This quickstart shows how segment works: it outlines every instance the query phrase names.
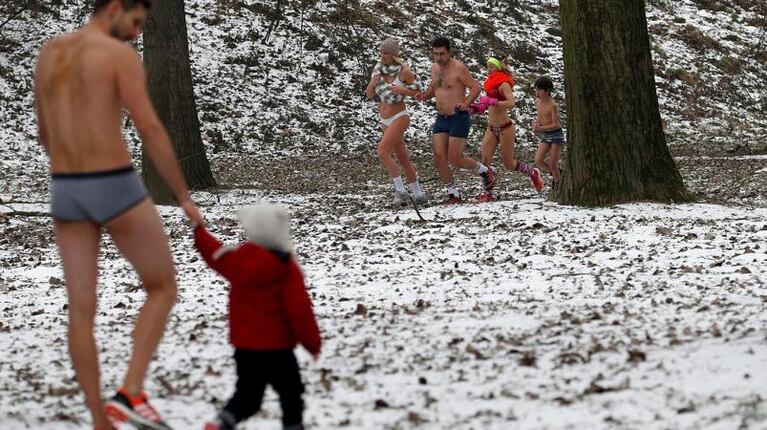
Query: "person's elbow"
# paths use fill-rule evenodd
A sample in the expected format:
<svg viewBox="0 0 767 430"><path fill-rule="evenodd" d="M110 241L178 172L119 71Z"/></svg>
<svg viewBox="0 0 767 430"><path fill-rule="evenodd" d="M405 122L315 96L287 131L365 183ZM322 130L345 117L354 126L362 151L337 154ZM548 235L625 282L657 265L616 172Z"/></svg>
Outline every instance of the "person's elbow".
<svg viewBox="0 0 767 430"><path fill-rule="evenodd" d="M139 122L135 122L134 124L137 131L145 143L156 141L158 137L163 135L165 132L164 126L162 124L159 120L150 120L152 121Z"/></svg>

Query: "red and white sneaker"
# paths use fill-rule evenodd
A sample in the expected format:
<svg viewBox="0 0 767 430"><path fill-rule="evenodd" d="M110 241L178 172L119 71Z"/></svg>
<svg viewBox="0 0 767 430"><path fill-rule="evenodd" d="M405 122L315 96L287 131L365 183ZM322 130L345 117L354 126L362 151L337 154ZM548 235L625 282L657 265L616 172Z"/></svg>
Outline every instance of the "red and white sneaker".
<svg viewBox="0 0 767 430"><path fill-rule="evenodd" d="M495 173L492 168L488 167L488 171L480 175L483 181L483 190L487 192L491 193L495 185L496 181Z"/></svg>
<svg viewBox="0 0 767 430"><path fill-rule="evenodd" d="M536 191L540 192L544 187L544 182L542 178L540 170L538 168L534 168L531 176L530 177L532 184Z"/></svg>
<svg viewBox="0 0 767 430"><path fill-rule="evenodd" d="M151 405L146 394L142 392L139 396L134 396L128 393L124 388L120 388L116 394L105 403L105 411L110 420L116 428L119 423L129 423L137 428L141 430L172 430L170 426L163 421L157 412Z"/></svg>
<svg viewBox="0 0 767 430"><path fill-rule="evenodd" d="M449 195L448 196L447 200L445 200L444 204L452 205L457 204L462 204L462 200L459 196Z"/></svg>
<svg viewBox="0 0 767 430"><path fill-rule="evenodd" d="M492 193L484 191L479 195L478 200L480 202L490 202L494 200Z"/></svg>

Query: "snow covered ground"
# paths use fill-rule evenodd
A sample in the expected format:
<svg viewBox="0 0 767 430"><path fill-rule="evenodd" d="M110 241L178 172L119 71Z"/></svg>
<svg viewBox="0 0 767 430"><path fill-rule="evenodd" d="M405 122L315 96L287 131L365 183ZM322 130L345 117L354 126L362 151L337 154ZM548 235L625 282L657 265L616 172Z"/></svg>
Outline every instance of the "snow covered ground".
<svg viewBox="0 0 767 430"><path fill-rule="evenodd" d="M435 206L423 210L424 223L410 210L393 213L372 198L348 194L277 194L242 189L195 196L202 203L212 230L231 243L243 237L232 212L241 205L264 200L284 204L293 212L295 238L325 342L321 359L313 364L306 353L299 356L307 385L306 422L314 428L404 429L481 428L767 428L767 286L767 209L699 204L683 205L631 204L597 210L563 207L532 197L481 205ZM0 365L0 421L3 429L83 429L87 419L66 354L65 294L47 217L9 218L1 223L0 350L5 352ZM175 208L162 207L179 272L180 297L148 382L148 390L176 429L198 428L231 393L234 369L225 335L226 290L223 281L207 270L192 249L188 230ZM133 274L108 239L104 239L98 324L105 389L114 389L124 371L131 325L143 295ZM280 412L276 397L270 392L262 413L243 428L278 429ZM15 207L30 212L47 210L40 204Z"/></svg>

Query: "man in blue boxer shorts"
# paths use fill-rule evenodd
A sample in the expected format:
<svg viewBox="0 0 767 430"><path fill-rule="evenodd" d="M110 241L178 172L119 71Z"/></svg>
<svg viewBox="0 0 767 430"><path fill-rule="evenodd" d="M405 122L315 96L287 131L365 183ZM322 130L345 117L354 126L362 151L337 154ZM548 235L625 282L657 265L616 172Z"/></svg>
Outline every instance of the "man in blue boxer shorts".
<svg viewBox="0 0 767 430"><path fill-rule="evenodd" d="M460 193L454 183L450 166L473 170L482 178L484 187L493 187L495 180L493 171L481 163L463 154L470 128L469 105L476 99L480 92L480 85L471 75L465 64L452 58L453 52L450 40L444 37L439 37L432 42L433 63L431 69L431 83L425 91L416 95L415 99L423 101L435 96L438 114L432 129L433 137L432 150L433 150L435 166L448 194L447 202L452 204L461 203ZM468 88L469 93L467 98L466 93Z"/></svg>

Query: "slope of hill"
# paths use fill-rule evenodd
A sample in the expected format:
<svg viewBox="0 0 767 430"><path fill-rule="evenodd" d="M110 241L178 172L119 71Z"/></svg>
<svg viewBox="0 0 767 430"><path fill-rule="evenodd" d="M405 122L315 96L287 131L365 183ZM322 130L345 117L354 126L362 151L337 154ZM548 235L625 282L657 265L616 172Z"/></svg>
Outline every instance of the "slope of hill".
<svg viewBox="0 0 767 430"><path fill-rule="evenodd" d="M555 97L562 101L564 84L557 2L528 0L488 1L462 0L433 2L424 0L393 3L378 1L267 1L197 0L187 2L187 17L196 93L206 141L213 153L224 151L273 152L281 154L370 151L380 131L374 106L361 95L376 57L378 42L390 34L402 39L406 58L421 75L427 75L430 59L430 40L440 34L456 40L458 58L466 62L478 78L482 76L486 56L495 53L507 54L517 77L518 114L521 146L531 142L527 127L533 113L531 82L537 75L550 74L559 90ZM712 0L648 1L648 26L651 34L659 97L670 144L688 149L702 143L716 144L715 151L763 152L767 119L767 96L765 92L767 49L765 38L767 6L758 0L720 2ZM77 27L88 14L80 2L68 1L55 14L29 11L6 24L0 37L0 116L4 125L0 140L12 142L0 151L25 152L36 134L31 114L30 75L40 43L59 32ZM409 133L415 151L428 151L428 133L433 107L427 104L413 104L414 124Z"/></svg>

